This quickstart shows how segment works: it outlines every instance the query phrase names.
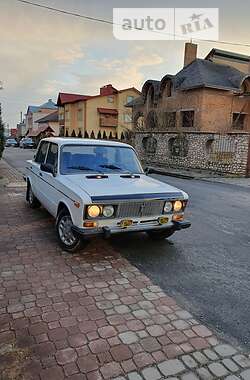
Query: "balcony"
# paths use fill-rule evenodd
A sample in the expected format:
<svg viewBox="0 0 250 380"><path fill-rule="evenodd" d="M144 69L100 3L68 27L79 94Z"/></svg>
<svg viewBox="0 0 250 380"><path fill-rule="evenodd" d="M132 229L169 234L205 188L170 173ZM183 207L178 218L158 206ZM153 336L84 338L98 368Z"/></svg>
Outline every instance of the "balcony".
<svg viewBox="0 0 250 380"><path fill-rule="evenodd" d="M99 123L100 127L112 127L116 128L118 125L118 121L117 117L107 116L101 116L99 119Z"/></svg>

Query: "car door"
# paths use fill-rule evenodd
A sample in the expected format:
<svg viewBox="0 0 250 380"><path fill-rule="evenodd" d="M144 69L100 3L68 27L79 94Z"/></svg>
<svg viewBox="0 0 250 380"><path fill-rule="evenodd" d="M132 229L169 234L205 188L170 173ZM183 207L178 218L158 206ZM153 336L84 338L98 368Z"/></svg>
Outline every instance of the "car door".
<svg viewBox="0 0 250 380"><path fill-rule="evenodd" d="M38 150L32 163L32 189L36 197L37 197L44 207L46 207L46 199L44 194L46 190L45 187L45 183L43 180L43 174L40 169L40 165L45 162L46 159L49 146L49 142L47 141L42 141L39 146Z"/></svg>
<svg viewBox="0 0 250 380"><path fill-rule="evenodd" d="M56 177L58 172L58 145L55 143L50 143L48 149L46 157L44 163L50 166L54 174L39 170L43 175L39 177L43 179L43 186L44 192L43 196L45 201L46 206L45 206L50 213L55 216L57 215L58 200L60 196L60 192L58 190L57 181Z"/></svg>

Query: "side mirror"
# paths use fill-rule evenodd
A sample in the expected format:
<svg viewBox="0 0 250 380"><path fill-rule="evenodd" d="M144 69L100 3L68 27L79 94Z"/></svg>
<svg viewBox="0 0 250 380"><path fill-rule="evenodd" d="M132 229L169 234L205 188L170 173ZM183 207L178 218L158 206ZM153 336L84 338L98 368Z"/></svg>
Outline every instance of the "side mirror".
<svg viewBox="0 0 250 380"><path fill-rule="evenodd" d="M150 174L151 170L149 167L146 167L144 170L145 174L148 175Z"/></svg>
<svg viewBox="0 0 250 380"><path fill-rule="evenodd" d="M41 163L40 168L40 170L51 174L54 176L55 176L55 172L54 168L51 164Z"/></svg>

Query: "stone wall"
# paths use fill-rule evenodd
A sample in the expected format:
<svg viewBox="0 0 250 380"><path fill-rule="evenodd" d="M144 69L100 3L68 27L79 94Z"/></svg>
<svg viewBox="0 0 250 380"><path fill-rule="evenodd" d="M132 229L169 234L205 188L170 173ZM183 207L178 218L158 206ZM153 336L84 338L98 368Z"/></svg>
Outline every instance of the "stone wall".
<svg viewBox="0 0 250 380"><path fill-rule="evenodd" d="M167 132L156 132L152 133L144 132L136 132L133 146L134 145L143 163L149 165L153 165L177 168L181 168L202 169L222 173L237 175L246 176L248 163L248 154L250 137L250 133L233 133L223 134L196 132L184 133L179 134Z"/></svg>

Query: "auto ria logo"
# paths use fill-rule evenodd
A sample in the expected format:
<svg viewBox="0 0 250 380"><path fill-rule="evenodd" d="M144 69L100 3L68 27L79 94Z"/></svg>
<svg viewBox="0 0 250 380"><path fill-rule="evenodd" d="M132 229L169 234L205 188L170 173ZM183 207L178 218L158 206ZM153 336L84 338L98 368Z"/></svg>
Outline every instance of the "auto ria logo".
<svg viewBox="0 0 250 380"><path fill-rule="evenodd" d="M185 35L190 34L202 31L213 28L214 26L211 20L207 17L201 17L205 15L201 14L195 14L195 13L191 16L190 17L191 21L187 24L181 25L181 28L184 36Z"/></svg>
<svg viewBox="0 0 250 380"><path fill-rule="evenodd" d="M120 40L185 40L190 38L219 40L219 8L113 8L113 33L115 37Z"/></svg>

